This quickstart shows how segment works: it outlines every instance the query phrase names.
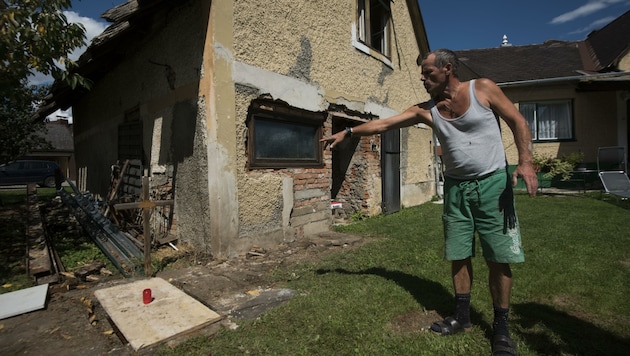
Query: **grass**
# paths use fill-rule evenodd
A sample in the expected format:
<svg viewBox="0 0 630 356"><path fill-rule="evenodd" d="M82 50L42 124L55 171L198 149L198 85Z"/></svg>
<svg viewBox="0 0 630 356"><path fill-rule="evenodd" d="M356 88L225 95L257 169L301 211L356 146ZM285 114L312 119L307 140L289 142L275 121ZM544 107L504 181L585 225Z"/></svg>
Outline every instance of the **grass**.
<svg viewBox="0 0 630 356"><path fill-rule="evenodd" d="M481 257L474 258L475 277L472 294L473 330L465 335L443 337L412 327L401 330L390 326L402 319L425 318L452 313L453 301L449 263L443 260L442 240L441 205L428 203L389 215L363 219L338 230L366 237L370 242L362 247L327 257L316 263L304 263L278 267L271 276L279 285L299 292L292 300L252 321L239 322L237 330L223 330L214 336L194 338L174 348L164 347L157 353L163 355L435 355L489 354L492 316L491 300L487 288L487 269ZM553 355L626 354L630 346L630 304L626 299L630 292L630 231L627 223L630 216L630 203L596 193L589 195L565 196L542 195L535 198L517 194L516 199L527 262L512 266L514 281L510 322L512 334L518 345L520 355ZM29 283L19 265L24 256L23 227L18 218L0 214L2 259L0 266L0 284L13 286L0 288L0 293L16 289L18 285ZM108 260L93 254L86 236L67 236L60 230L57 244L68 265L78 265L89 259ZM5 208L24 202L24 191L1 191L0 196ZM54 197L54 190L39 189L39 201L48 201Z"/></svg>
<svg viewBox="0 0 630 356"><path fill-rule="evenodd" d="M405 315L423 316L430 310L446 316L452 312L453 302L449 265L442 257L441 205L429 203L389 215L365 219L340 229L345 232L366 236L373 241L357 249L338 254L316 263L294 265L276 270L273 276L280 284L299 292L292 300L252 321L241 322L236 330L223 330L213 337L194 338L174 348L162 348L160 355L434 355L489 354L492 316L491 300L487 288L487 269L481 257L474 258L475 277L472 295L473 330L465 335L441 337L426 331L410 330L401 332L390 327L392 322ZM625 354L630 347L630 304L626 301L630 292L630 233L627 222L630 215L627 202L601 199L597 196L562 197L545 195L532 198L518 194L516 199L526 255L526 263L513 265L514 281L510 325L521 355L552 355Z"/></svg>
<svg viewBox="0 0 630 356"><path fill-rule="evenodd" d="M26 188L22 189L5 189L0 192L0 226L3 226L0 230L0 294L23 289L34 285L33 279L29 278L25 262L27 257L26 224L27 219L26 208ZM105 263L107 269L116 274L116 270L111 262L91 240L89 236L78 232L82 229L68 229L67 223L68 219L61 217L60 222L49 221L48 226L50 235L55 244L56 249L66 270L72 272L83 265L97 260ZM46 210L48 206L57 195L54 188L37 188L38 203Z"/></svg>

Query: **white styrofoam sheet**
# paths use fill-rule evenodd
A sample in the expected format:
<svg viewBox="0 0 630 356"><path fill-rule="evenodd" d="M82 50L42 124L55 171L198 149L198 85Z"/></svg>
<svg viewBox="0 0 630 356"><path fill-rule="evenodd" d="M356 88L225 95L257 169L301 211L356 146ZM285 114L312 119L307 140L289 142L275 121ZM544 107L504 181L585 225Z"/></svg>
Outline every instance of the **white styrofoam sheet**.
<svg viewBox="0 0 630 356"><path fill-rule="evenodd" d="M21 314L45 308L46 299L48 290L48 284L43 284L41 285L3 294L0 294L0 320Z"/></svg>
<svg viewBox="0 0 630 356"><path fill-rule="evenodd" d="M160 278L152 278L98 290L94 292L95 296L121 332L133 348L137 350L157 344L187 332L193 331L220 320L221 316L168 282ZM153 300L148 304L143 303L143 289L151 288Z"/></svg>

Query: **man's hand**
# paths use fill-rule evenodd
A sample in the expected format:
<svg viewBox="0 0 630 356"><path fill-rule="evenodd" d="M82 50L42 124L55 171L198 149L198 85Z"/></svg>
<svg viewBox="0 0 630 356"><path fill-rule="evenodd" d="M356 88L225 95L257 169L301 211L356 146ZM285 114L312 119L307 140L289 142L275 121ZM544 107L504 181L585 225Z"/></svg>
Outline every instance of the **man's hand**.
<svg viewBox="0 0 630 356"><path fill-rule="evenodd" d="M324 142L329 145L330 149L333 149L335 145L341 142L345 139L347 135L345 130L342 130L331 136L321 139L320 142Z"/></svg>
<svg viewBox="0 0 630 356"><path fill-rule="evenodd" d="M520 163L516 168L512 175L512 185L516 187L518 177L521 177L524 181L527 188L528 193L531 197L536 196L537 191L538 187L538 182L536 173L532 164L530 163Z"/></svg>

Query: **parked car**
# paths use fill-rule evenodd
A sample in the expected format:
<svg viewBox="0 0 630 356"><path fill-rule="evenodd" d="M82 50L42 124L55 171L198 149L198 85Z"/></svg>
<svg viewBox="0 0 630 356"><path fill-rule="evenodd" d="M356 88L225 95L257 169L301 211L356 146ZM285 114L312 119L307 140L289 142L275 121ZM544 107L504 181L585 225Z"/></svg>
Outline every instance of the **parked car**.
<svg viewBox="0 0 630 356"><path fill-rule="evenodd" d="M18 185L32 183L36 183L41 186L46 187L56 187L56 180L55 176L59 177L63 176L57 163L51 161L37 160L18 160L0 165L0 185Z"/></svg>

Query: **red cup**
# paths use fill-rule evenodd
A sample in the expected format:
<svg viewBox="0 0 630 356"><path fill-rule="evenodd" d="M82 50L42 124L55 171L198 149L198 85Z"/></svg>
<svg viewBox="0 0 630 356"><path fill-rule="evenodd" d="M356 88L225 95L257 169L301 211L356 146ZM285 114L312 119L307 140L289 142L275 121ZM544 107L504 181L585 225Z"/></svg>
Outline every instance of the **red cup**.
<svg viewBox="0 0 630 356"><path fill-rule="evenodd" d="M145 304L149 304L152 300L152 293L151 289L148 288L143 290L143 303Z"/></svg>

